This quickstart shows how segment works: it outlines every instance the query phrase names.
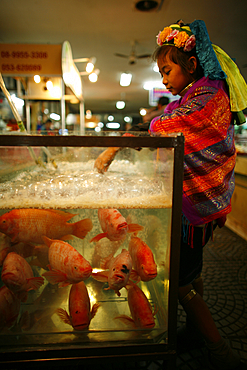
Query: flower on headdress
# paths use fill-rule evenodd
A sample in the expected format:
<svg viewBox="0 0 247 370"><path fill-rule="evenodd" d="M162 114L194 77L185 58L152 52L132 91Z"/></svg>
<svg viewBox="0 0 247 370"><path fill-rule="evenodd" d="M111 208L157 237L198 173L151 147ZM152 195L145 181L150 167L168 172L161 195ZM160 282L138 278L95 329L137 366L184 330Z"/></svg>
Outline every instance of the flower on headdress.
<svg viewBox="0 0 247 370"><path fill-rule="evenodd" d="M156 37L157 38L156 41L159 46L163 45L162 44L162 43L160 39L161 30Z"/></svg>
<svg viewBox="0 0 247 370"><path fill-rule="evenodd" d="M174 37L180 32L176 29L175 29L166 37L166 41L168 42L174 39Z"/></svg>
<svg viewBox="0 0 247 370"><path fill-rule="evenodd" d="M181 48L186 52L190 51L194 48L196 43L195 36L191 34L191 32L190 28L186 26L180 27L177 25L172 25L168 27L165 27L162 32L161 30L157 36L156 35L158 45L161 46L166 43L174 43L174 46Z"/></svg>
<svg viewBox="0 0 247 370"><path fill-rule="evenodd" d="M180 32L174 37L174 45L179 48L184 47L186 42L189 38L190 36L184 31Z"/></svg>
<svg viewBox="0 0 247 370"><path fill-rule="evenodd" d="M157 43L160 47L166 40L167 36L169 36L173 30L172 29L171 27L166 27L162 30L164 31L159 32L159 34L157 36Z"/></svg>
<svg viewBox="0 0 247 370"><path fill-rule="evenodd" d="M196 43L196 39L194 35L191 35L187 41L186 42L183 50L186 52L189 52L190 51L195 47Z"/></svg>

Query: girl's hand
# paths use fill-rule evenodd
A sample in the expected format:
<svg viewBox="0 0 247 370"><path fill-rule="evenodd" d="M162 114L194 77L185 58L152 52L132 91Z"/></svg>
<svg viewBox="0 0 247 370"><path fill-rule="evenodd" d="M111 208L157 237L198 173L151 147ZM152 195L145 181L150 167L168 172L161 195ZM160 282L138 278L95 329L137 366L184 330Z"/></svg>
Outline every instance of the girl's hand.
<svg viewBox="0 0 247 370"><path fill-rule="evenodd" d="M94 164L94 168L96 168L97 169L99 173L103 173L107 171L109 167L115 156L120 149L119 147L110 147L107 149L99 155Z"/></svg>

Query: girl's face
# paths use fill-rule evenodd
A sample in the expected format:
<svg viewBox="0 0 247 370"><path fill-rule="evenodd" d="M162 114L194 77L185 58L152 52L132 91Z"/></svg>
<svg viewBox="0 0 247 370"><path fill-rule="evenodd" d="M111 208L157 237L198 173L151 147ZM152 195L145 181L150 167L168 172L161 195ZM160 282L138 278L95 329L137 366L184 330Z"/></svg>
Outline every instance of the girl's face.
<svg viewBox="0 0 247 370"><path fill-rule="evenodd" d="M181 65L176 64L170 60L168 56L164 57L162 55L158 57L157 64L161 75L163 80L162 81L163 83L166 87L172 94L173 95L178 95L187 85L191 83L194 79L190 73L186 74L185 74L180 66Z"/></svg>

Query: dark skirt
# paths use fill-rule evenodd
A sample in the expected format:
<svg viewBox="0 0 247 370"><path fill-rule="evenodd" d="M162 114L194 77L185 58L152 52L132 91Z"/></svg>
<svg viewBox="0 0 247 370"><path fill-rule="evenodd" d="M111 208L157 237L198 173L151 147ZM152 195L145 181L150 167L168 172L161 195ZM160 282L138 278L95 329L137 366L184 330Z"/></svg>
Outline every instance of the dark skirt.
<svg viewBox="0 0 247 370"><path fill-rule="evenodd" d="M217 224L212 222L210 222L202 226L197 227L190 225L189 226L184 224L182 226L181 240L180 249L180 257L179 280L179 287L182 287L191 284L202 271L203 261L203 248L209 240L213 235L213 230L216 228Z"/></svg>

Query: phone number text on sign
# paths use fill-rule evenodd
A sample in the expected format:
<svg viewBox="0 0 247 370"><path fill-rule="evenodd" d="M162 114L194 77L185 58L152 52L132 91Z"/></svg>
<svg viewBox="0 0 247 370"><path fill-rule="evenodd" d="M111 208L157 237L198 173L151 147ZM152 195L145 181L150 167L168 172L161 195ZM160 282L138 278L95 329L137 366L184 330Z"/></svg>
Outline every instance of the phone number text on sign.
<svg viewBox="0 0 247 370"><path fill-rule="evenodd" d="M30 52L24 51L11 51L13 52L5 51L1 51L1 57L4 58L9 58L28 59L28 58L35 59L44 59L48 58L48 53L46 52L42 52L34 51Z"/></svg>
<svg viewBox="0 0 247 370"><path fill-rule="evenodd" d="M17 64L16 66L12 64L2 64L1 67L2 71L5 72L14 72L31 71L41 71L42 68L41 65L39 65Z"/></svg>

